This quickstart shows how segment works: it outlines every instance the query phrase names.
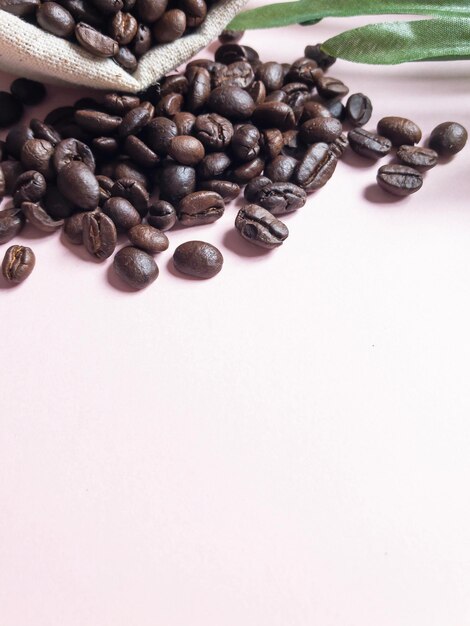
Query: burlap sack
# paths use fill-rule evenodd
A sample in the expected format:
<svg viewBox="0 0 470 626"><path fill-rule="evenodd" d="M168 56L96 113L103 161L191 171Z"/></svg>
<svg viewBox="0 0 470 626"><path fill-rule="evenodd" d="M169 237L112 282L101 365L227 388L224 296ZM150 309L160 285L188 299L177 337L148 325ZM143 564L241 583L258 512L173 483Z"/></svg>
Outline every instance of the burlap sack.
<svg viewBox="0 0 470 626"><path fill-rule="evenodd" d="M100 89L137 92L146 88L158 80L165 74L190 58L218 36L223 29L248 1L246 0L230 0L213 5L205 21L197 31L172 43L159 46L151 50L140 59L137 71L131 75L110 59L100 59L91 55L78 46L48 33L0 9L0 68L17 76L32 78L51 83L80 85Z"/></svg>

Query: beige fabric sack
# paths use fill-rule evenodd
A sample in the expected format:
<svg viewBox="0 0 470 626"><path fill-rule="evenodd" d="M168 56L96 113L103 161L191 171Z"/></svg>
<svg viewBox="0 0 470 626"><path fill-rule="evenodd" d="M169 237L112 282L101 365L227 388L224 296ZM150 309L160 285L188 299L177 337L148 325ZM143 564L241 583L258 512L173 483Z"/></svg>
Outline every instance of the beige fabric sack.
<svg viewBox="0 0 470 626"><path fill-rule="evenodd" d="M100 89L136 92L145 89L170 71L186 61L218 36L224 28L240 10L248 0L229 0L225 2L213 5L204 22L195 32L172 43L159 46L151 50L140 59L138 69L131 75L110 59L100 59L91 55L78 46L48 33L0 9L0 68L17 76L32 78L51 83L80 85Z"/></svg>

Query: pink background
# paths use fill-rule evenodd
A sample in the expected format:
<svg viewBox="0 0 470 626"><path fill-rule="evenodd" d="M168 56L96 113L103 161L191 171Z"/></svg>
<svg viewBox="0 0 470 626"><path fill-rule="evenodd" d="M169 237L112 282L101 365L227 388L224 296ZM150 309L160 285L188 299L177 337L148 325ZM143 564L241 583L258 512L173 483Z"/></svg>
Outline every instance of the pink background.
<svg viewBox="0 0 470 626"><path fill-rule="evenodd" d="M241 240L232 228L237 208L231 204L219 223L170 233L171 248L157 258L162 275L145 291L131 294L109 276L109 263L97 264L78 249L65 246L58 235L40 236L28 228L16 241L33 246L38 266L25 284L11 290L0 284L2 375L0 401L0 623L5 626L411 626L470 625L469 385L470 261L469 146L450 163L431 169L419 194L398 202L375 189L376 166L348 157L328 185L309 199L307 206L285 219L291 234L280 250L264 254ZM428 135L435 124L451 119L470 127L469 62L422 64L384 68L338 62L331 73L372 98L375 107L370 129L384 114L411 116ZM364 20L327 20L313 27L248 33L244 41L258 49L264 60L294 61L305 47ZM211 281L188 280L172 272L170 259L177 244L196 237L219 245L225 257L224 271ZM55 104L73 102L81 93L50 88ZM12 77L1 75L0 88L7 88Z"/></svg>

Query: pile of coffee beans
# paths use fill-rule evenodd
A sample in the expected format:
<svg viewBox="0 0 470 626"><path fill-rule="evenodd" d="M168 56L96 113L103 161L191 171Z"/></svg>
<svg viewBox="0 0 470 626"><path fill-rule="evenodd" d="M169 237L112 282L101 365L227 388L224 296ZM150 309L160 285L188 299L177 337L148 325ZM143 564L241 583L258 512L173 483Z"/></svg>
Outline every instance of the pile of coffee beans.
<svg viewBox="0 0 470 626"><path fill-rule="evenodd" d="M468 135L460 123L446 122L432 130L428 147L417 146L423 134L415 123L402 117L382 117L375 133L363 128L371 118L373 104L364 93L351 94L344 82L326 74L334 59L324 54L318 45L306 47L305 55L291 64L262 62L254 49L232 41L219 46L214 59L193 59L183 72L174 73L138 96L107 92L97 100L86 98L51 111L44 120L12 128L0 146L0 197L12 195L12 204L0 212L0 245L18 234L26 221L46 234L62 229L68 243L82 245L99 262L114 255L121 233L130 243L113 256L115 272L133 288L144 288L159 276L154 255L169 248L167 232L177 225L184 227L210 224L221 218L228 203L243 193L245 200L234 220L235 228L247 242L268 249L280 247L290 234L281 217L304 206L308 195L328 183L346 149L374 162L396 150L396 160L379 168L376 183L387 192L403 196L419 190L423 183L423 171L436 165L439 158L455 154L464 147ZM224 261L221 252L207 242L196 240L184 243L173 253L176 270L206 279L220 272ZM7 253L3 271L5 279L18 282L28 276L35 263L31 250L14 245ZM223 40L241 36L224 33Z"/></svg>
<svg viewBox="0 0 470 626"><path fill-rule="evenodd" d="M56 36L74 42L93 55L100 58L110 58L130 73L136 70L139 58L155 46L172 42L187 34L191 33L203 23L213 0L45 0L5 0L0 4L2 9L31 22L40 28Z"/></svg>

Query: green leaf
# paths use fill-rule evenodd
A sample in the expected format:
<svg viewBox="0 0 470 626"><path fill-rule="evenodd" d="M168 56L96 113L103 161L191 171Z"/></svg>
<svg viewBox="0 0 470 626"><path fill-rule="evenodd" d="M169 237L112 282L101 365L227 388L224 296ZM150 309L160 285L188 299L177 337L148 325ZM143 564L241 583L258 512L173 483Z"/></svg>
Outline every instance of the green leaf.
<svg viewBox="0 0 470 626"><path fill-rule="evenodd" d="M322 44L322 49L329 54L351 61L370 64L397 64L411 61L432 60L453 60L470 58L470 18L441 18L406 22L397 22L373 24L347 31L328 40Z"/></svg>
<svg viewBox="0 0 470 626"><path fill-rule="evenodd" d="M345 17L363 15L398 14L409 14L454 17L470 17L470 0L448 0L444 2L440 0L343 0L298 0L293 2L284 2L276 4L267 5L243 12L234 18L228 28L236 30L242 30L283 26L291 24L303 23L328 17Z"/></svg>

